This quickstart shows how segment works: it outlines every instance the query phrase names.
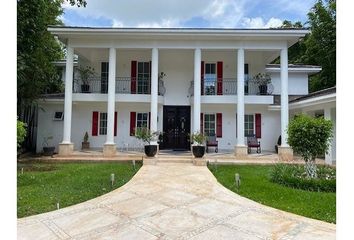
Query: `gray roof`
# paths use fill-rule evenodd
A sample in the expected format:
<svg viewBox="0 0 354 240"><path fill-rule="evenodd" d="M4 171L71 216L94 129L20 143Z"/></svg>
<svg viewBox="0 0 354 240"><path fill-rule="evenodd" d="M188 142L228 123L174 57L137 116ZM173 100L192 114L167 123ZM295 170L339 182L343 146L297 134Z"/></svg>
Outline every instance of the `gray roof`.
<svg viewBox="0 0 354 240"><path fill-rule="evenodd" d="M331 94L336 93L336 86L329 88L314 92L310 93L307 95L299 97L290 101L289 102L289 103L293 103L317 97Z"/></svg>

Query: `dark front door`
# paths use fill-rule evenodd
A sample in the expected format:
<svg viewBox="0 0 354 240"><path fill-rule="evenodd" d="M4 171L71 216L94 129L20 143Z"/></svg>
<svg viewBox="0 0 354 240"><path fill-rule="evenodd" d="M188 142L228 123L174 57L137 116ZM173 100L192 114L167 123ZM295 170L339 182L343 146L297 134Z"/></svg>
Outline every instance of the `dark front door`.
<svg viewBox="0 0 354 240"><path fill-rule="evenodd" d="M186 150L190 149L189 137L190 129L190 106L164 106L163 119L163 128L164 136L162 145L164 149L168 149L181 150L185 149Z"/></svg>

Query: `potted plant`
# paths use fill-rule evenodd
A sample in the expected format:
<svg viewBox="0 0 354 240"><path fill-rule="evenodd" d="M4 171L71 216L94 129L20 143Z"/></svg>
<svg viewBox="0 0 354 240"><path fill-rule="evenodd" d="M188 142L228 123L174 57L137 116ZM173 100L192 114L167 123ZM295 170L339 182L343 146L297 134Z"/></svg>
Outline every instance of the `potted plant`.
<svg viewBox="0 0 354 240"><path fill-rule="evenodd" d="M80 76L81 82L81 92L84 93L89 93L90 91L89 78L94 75L94 68L93 68L89 66L83 67L84 66L79 66L77 69L78 72Z"/></svg>
<svg viewBox="0 0 354 240"><path fill-rule="evenodd" d="M198 132L195 133L191 135L191 139L193 143L192 145L192 149L193 155L197 158L201 158L204 156L205 152L205 142L206 138L202 133Z"/></svg>
<svg viewBox="0 0 354 240"><path fill-rule="evenodd" d="M135 137L138 139L142 140L142 141L147 144L144 147L145 154L149 157L153 157L156 155L157 151L157 145L151 145L151 141L156 140L159 134L157 133L159 132L152 132L146 127L140 127L135 130Z"/></svg>
<svg viewBox="0 0 354 240"><path fill-rule="evenodd" d="M82 146L83 151L85 149L89 149L90 148L90 144L88 140L89 136L88 137L88 132L86 132L83 139Z"/></svg>
<svg viewBox="0 0 354 240"><path fill-rule="evenodd" d="M253 81L258 85L259 89L260 95L267 95L268 87L268 85L271 81L270 75L268 74L263 73L259 73L253 77Z"/></svg>
<svg viewBox="0 0 354 240"><path fill-rule="evenodd" d="M53 136L47 136L43 138L43 144L42 142L43 148L43 155L48 156L52 156L54 153L55 147L49 144L51 142L49 141L53 139Z"/></svg>

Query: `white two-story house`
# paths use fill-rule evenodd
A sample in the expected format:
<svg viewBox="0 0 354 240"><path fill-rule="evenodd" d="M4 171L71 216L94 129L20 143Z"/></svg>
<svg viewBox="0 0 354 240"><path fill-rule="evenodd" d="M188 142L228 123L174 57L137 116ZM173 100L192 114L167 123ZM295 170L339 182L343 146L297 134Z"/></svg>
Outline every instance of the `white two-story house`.
<svg viewBox="0 0 354 240"><path fill-rule="evenodd" d="M279 149L279 156L285 159L292 158L292 152L286 142L287 136L286 130L289 120L289 100L308 94L308 76L320 71L321 67L288 65L288 48L309 32L304 29L213 29L95 28L52 26L49 31L66 45L66 59L64 71L65 93L49 96L39 101L37 151L41 151L43 139L47 136L53 136L53 143L61 155L71 154L74 149L80 149L84 134L88 131L91 148L103 149L104 156L113 155L122 148L136 148L139 144L134 135L134 129L145 125L150 127L151 131L159 131L163 133L159 143L161 149L190 149L189 133L202 132L209 136L216 135L220 150L227 149L235 151L235 157L244 157L247 153L246 136L255 135L261 143L262 150L273 151L280 134L284 140ZM93 68L95 73L86 80L74 69L88 66ZM252 78L259 73L269 74L271 80L264 86ZM269 63L280 56L280 65L274 65Z"/></svg>

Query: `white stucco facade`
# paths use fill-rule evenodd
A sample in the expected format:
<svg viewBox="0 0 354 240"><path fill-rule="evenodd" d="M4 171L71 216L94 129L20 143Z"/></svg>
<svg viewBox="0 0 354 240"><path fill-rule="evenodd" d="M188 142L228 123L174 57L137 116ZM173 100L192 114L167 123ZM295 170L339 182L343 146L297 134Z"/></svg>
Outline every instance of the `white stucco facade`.
<svg viewBox="0 0 354 240"><path fill-rule="evenodd" d="M181 131L185 134L197 131L214 132L219 143L219 149L233 150L237 146L241 147L247 145L246 137L238 138L237 131L256 135L261 143L262 150L273 151L282 129L286 128L289 115L288 104L281 107L273 104L276 96L300 95L308 95L308 76L321 70L319 68L302 68L287 66L287 49L307 33L307 30L276 30L272 29L260 30L238 29L120 29L52 27L48 30L61 41L78 56L78 63L73 66L72 61L67 59L64 80L66 84L65 98L46 98L39 101L37 151L40 153L44 136L54 136L51 144L57 147L62 144L71 144L75 150L81 149L81 144L84 134L88 131L91 148L103 149L105 143L114 144L118 149L142 147L142 144L132 135L132 129L138 126L138 116L149 116L148 124L151 128L165 134L174 130L177 136ZM91 66L95 73L85 90L79 73L74 69L78 66ZM264 93L251 78L259 73L267 73L272 77ZM64 121L53 120L54 112L64 112ZM171 111L175 113L174 125L176 129L168 129ZM270 62L281 55L279 66L268 66ZM108 113L108 117L102 123L100 113ZM110 88L108 82L115 82L115 88ZM107 130L107 126L114 126L115 130ZM113 132L117 132L112 141L110 137ZM166 75L159 80L161 72ZM241 117L237 117L237 113L243 113ZM74 79L67 78L68 74Z"/></svg>

